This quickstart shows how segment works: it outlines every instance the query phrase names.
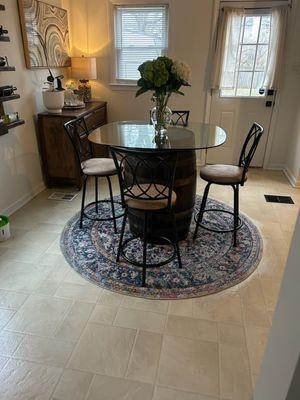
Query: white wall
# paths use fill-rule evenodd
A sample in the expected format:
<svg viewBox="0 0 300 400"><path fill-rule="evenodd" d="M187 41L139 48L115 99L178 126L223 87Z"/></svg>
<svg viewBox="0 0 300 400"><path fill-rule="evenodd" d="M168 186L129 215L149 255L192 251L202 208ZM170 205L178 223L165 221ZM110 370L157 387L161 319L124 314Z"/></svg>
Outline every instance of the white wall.
<svg viewBox="0 0 300 400"><path fill-rule="evenodd" d="M34 119L36 113L42 109L41 98L41 89L47 75L47 70L26 70L24 54L18 13L17 0L1 0L1 4L5 4L6 10L0 13L0 24L8 29L11 41L1 43L1 56L8 55L9 63L16 67L16 72L0 72L0 85L11 84L15 85L18 89L17 93L21 94L21 99L4 103L4 108L6 112L18 111L20 116L26 120L26 124L10 130L8 134L0 137L0 213L9 214L16 210L44 188L41 171L39 155L37 146ZM54 5L61 6L63 2L60 0L49 1Z"/></svg>
<svg viewBox="0 0 300 400"><path fill-rule="evenodd" d="M153 106L147 94L135 99L135 90L113 90L109 84L111 80L111 66L110 49L111 44L109 20L109 0L72 0L71 7L72 41L72 55L77 56L88 53L93 56L97 57L98 73L99 80L93 83L93 96L108 102L108 117L110 121L129 119L149 119L149 109ZM191 120L198 121L203 120L206 94L204 89L206 69L210 40L210 33L213 4L213 0L169 0L170 8L170 47L169 56L184 60L192 67L192 87L185 89L186 97L173 96L170 103L172 107L191 110ZM118 4L123 2L118 0Z"/></svg>
<svg viewBox="0 0 300 400"><path fill-rule="evenodd" d="M300 259L300 212L297 221L290 251L283 279L276 310L274 315L268 343L262 365L261 373L258 379L254 394L253 400L285 400L289 390L300 353L300 322L299 313L300 293L299 289L300 275L299 261ZM298 396L292 400L299 400Z"/></svg>
<svg viewBox="0 0 300 400"><path fill-rule="evenodd" d="M293 126L291 131L292 135L291 136L288 144L288 148L286 160L285 173L294 187L300 188L300 85L299 83L298 102L298 108L295 112ZM299 82L300 80L300 72L299 74Z"/></svg>
<svg viewBox="0 0 300 400"><path fill-rule="evenodd" d="M270 167L283 167L288 175L291 181L294 186L298 185L300 188L300 48L299 44L300 32L300 0L295 0L293 3L287 38L287 46L284 63L283 78L275 111L277 112L274 122L275 122L274 136L270 158L268 163Z"/></svg>

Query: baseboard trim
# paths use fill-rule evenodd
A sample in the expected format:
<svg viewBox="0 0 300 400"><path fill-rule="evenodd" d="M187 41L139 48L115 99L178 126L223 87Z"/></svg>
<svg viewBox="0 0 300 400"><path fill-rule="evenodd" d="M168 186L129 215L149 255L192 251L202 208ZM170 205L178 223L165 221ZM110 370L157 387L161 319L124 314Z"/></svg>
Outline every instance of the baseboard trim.
<svg viewBox="0 0 300 400"><path fill-rule="evenodd" d="M11 215L22 207L35 197L37 195L45 189L45 186L43 182L39 184L31 191L20 198L8 207L5 209L0 211L0 213L4 215L9 216Z"/></svg>
<svg viewBox="0 0 300 400"><path fill-rule="evenodd" d="M283 170L285 169L285 165L283 164L268 164L262 167L265 169L268 170Z"/></svg>
<svg viewBox="0 0 300 400"><path fill-rule="evenodd" d="M285 175L293 187L298 188L300 188L300 179L297 179L290 170L289 168L285 167L283 171Z"/></svg>

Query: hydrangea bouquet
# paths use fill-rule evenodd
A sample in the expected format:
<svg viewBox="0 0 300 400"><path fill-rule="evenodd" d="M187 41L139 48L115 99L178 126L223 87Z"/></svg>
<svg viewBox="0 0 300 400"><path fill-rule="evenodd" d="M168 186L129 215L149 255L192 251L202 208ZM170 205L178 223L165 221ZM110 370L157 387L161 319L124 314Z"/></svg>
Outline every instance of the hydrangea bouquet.
<svg viewBox="0 0 300 400"><path fill-rule="evenodd" d="M159 57L156 59L151 61L147 61L141 64L138 69L140 73L141 77L137 82L139 89L136 94L136 97L148 91L153 91L153 95L152 100L157 104L151 112L151 118L157 132L161 132L171 120L172 111L167 106L170 97L173 92L184 96L184 93L180 90L182 86L190 86L189 82L191 73L189 66L182 62L173 60L167 57Z"/></svg>

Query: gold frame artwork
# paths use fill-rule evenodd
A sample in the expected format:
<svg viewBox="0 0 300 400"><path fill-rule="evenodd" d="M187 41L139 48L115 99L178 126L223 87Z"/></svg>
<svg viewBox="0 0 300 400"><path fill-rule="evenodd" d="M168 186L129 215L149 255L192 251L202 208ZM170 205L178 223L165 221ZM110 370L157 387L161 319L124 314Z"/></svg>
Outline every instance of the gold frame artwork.
<svg viewBox="0 0 300 400"><path fill-rule="evenodd" d="M18 5L23 41L27 69L71 67L71 60L69 54L69 38L68 17L67 10L60 8L39 0L18 0Z"/></svg>

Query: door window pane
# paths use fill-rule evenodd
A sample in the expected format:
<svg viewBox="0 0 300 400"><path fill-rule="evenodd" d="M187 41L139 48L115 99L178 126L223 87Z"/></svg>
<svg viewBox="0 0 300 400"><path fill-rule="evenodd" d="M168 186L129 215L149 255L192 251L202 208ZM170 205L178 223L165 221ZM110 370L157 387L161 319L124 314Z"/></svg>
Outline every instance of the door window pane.
<svg viewBox="0 0 300 400"><path fill-rule="evenodd" d="M242 45L242 50L241 55L240 66L239 70L242 71L246 71L253 70L255 58L256 46L254 45Z"/></svg>
<svg viewBox="0 0 300 400"><path fill-rule="evenodd" d="M225 48L226 48L221 84L221 96L262 96L259 91L263 84L265 73L267 68L270 42L271 20L271 16L264 13L260 15L256 13L255 15L246 14L232 18L232 22L227 36Z"/></svg>
<svg viewBox="0 0 300 400"><path fill-rule="evenodd" d="M262 16L261 19L261 23L259 39L259 43L262 44L268 44L269 42L270 36L271 20L270 16Z"/></svg>
<svg viewBox="0 0 300 400"><path fill-rule="evenodd" d="M261 83L264 77L264 72L254 72L253 77L251 92L251 95L254 96L259 96L259 90L261 87Z"/></svg>
<svg viewBox="0 0 300 400"><path fill-rule="evenodd" d="M250 72L240 72L238 76L237 85L237 95L242 96L248 96L250 95L250 91L252 78L252 73Z"/></svg>
<svg viewBox="0 0 300 400"><path fill-rule="evenodd" d="M246 15L244 25L245 23L243 39L243 43L250 43L248 44L254 43L252 44L257 43L260 25L260 16L247 16Z"/></svg>
<svg viewBox="0 0 300 400"><path fill-rule="evenodd" d="M257 51L255 65L255 70L258 71L265 71L267 65L268 53L268 45L258 45L257 47Z"/></svg>

